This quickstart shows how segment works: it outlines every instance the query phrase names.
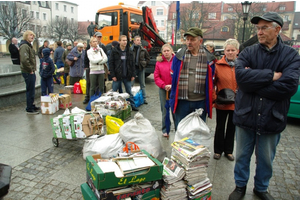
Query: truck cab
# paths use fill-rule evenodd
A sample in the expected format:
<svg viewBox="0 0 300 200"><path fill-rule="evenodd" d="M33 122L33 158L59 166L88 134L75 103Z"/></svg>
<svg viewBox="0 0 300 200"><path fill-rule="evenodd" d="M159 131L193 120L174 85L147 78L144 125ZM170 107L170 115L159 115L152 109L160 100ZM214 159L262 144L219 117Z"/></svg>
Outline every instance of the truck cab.
<svg viewBox="0 0 300 200"><path fill-rule="evenodd" d="M96 14L95 21L96 26L94 31L102 32L102 43L105 44L108 50L111 48L112 41L119 41L119 35L126 35L128 38L130 46L133 42L133 38L137 35L141 36L142 41L142 45L149 53L150 57L150 61L148 65L145 70L146 76L154 72L156 61L157 55L161 53L161 49L162 45L166 43L159 35L151 9L147 7L143 7L142 9L127 6L122 3L118 5L112 6L99 9Z"/></svg>

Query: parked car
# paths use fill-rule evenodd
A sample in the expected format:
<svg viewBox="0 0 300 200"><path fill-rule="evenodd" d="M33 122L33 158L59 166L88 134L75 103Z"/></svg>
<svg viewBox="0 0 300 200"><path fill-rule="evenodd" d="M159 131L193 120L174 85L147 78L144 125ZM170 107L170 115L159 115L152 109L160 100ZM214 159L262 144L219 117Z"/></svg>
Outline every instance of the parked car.
<svg viewBox="0 0 300 200"><path fill-rule="evenodd" d="M288 115L286 116L296 118L300 118L300 85L299 87L300 83L300 78L299 81L298 89L295 95L291 97L290 103L290 107L288 113Z"/></svg>

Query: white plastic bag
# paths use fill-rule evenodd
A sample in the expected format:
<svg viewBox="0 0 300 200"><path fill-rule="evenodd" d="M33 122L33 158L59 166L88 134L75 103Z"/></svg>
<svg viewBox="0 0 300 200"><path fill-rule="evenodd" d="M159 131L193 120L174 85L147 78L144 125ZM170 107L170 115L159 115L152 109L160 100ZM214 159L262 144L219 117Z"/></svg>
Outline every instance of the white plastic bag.
<svg viewBox="0 0 300 200"><path fill-rule="evenodd" d="M95 154L100 154L102 158L110 158L117 155L120 151L121 153L125 145L122 140L119 134L113 134L111 135L105 135L101 137L99 137L96 135L91 136L85 139L83 149L83 159L85 160L87 156L89 156Z"/></svg>
<svg viewBox="0 0 300 200"><path fill-rule="evenodd" d="M128 122L124 123L124 125L120 127L119 133L121 138L122 138L125 143L129 141L133 142L139 146L140 150L145 150L159 160L162 161L166 154L162 147L159 139L156 133L155 129L151 124L149 120L145 118L142 114L138 112L139 113L135 114L134 119L129 120Z"/></svg>
<svg viewBox="0 0 300 200"><path fill-rule="evenodd" d="M209 147L211 142L211 140L210 142L211 136L209 128L207 125L200 117L204 109L200 108L191 113L184 118L179 122L175 136L174 141L178 141L186 137L190 138L191 139L195 142L204 146Z"/></svg>

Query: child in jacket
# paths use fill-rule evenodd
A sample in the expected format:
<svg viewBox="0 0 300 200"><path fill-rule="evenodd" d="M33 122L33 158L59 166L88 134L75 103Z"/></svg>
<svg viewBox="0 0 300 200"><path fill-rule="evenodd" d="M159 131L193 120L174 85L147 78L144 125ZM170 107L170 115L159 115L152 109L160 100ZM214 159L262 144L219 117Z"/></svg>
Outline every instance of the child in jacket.
<svg viewBox="0 0 300 200"><path fill-rule="evenodd" d="M53 93L53 74L55 70L55 67L53 61L50 57L50 49L48 48L44 48L42 51L44 57L42 59L42 64L40 67L41 84L42 96L48 95L49 93ZM47 92L48 89L48 94Z"/></svg>

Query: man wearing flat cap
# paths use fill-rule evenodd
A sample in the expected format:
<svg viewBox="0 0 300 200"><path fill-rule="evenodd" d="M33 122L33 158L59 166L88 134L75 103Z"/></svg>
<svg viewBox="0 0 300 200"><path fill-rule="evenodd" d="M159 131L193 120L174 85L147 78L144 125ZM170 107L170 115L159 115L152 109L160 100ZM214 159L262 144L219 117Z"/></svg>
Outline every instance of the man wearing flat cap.
<svg viewBox="0 0 300 200"><path fill-rule="evenodd" d="M245 194L250 172L250 161L255 148L256 166L253 193L261 199L266 200L274 199L268 191L269 181L272 176L272 166L276 151L276 147L280 140L281 132L285 129L287 121L287 115L290 103L290 98L294 95L298 88L299 76L300 56L294 49L289 46L285 45L279 37L283 24L282 18L276 12L269 12L261 16L252 17L251 21L257 31L257 36L259 43L245 48L238 56L235 67L236 79L239 88L235 100L235 107L233 121L236 126L236 162L234 170L234 175L236 187L234 191L229 195L229 200L239 200L243 198Z"/></svg>
<svg viewBox="0 0 300 200"><path fill-rule="evenodd" d="M172 78L172 85L170 99L170 104L175 116L175 130L181 120L196 109L203 108L203 112L201 117L205 122L207 112L210 119L212 116L212 99L213 83L214 67L215 57L202 45L203 41L203 34L201 28L193 27L188 29L184 36L186 39L186 46L179 50L173 60L171 68Z"/></svg>
<svg viewBox="0 0 300 200"><path fill-rule="evenodd" d="M90 44L88 44L86 48L85 54L85 62L84 60L86 75L86 94L85 98L83 102L83 104L87 104L89 102L90 96L90 66L89 68L90 63L89 59L87 55L87 52L90 48ZM95 32L93 37L96 37L98 41L98 46L103 49L104 52L107 56L107 50L105 46L101 41L102 37L102 33L100 32Z"/></svg>

